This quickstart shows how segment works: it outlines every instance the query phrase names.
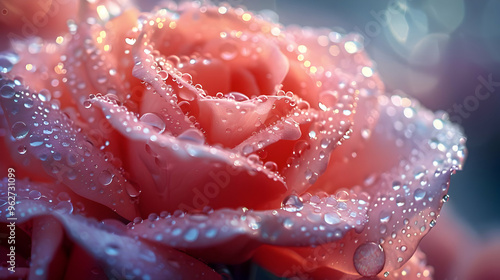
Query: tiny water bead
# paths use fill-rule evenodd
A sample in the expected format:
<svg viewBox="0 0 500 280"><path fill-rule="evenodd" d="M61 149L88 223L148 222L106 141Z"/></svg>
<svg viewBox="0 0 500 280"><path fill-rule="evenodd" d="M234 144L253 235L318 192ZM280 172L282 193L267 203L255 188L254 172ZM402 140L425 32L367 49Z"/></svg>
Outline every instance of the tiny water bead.
<svg viewBox="0 0 500 280"><path fill-rule="evenodd" d="M374 276L381 272L385 264L385 254L383 248L379 245L373 242L368 242L359 246L356 250L354 254L353 260L355 269L360 275L369 277Z"/></svg>

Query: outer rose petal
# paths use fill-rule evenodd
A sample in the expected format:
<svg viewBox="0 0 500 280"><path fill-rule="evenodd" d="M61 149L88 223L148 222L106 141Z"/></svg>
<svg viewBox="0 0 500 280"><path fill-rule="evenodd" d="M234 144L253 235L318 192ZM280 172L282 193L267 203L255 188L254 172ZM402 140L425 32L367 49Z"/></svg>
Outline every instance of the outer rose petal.
<svg viewBox="0 0 500 280"><path fill-rule="evenodd" d="M395 95L389 98L383 96L379 98L382 115L363 153L345 165L338 164L330 169L324 176L330 176L331 180L343 182L342 178L350 177L350 186L359 185L372 196L369 203L369 220L362 232L345 236L341 247L335 242L328 247L328 255L324 258L319 258L312 249L291 249L308 260L312 260L314 265L303 270L327 266L350 273L366 273L362 270L354 268L355 264L365 265L364 261L354 258L356 250L366 247L368 251L376 250L374 246L362 247L366 244L381 244L383 251L384 265L379 267L381 271L391 271L400 267L411 257L422 237L434 226L443 202L442 197L446 194L451 173L460 168L464 155L464 140L459 130L448 122L418 106L414 100ZM364 175L353 178L345 175L356 169ZM274 271L280 275L285 272ZM290 253L284 251L283 255Z"/></svg>
<svg viewBox="0 0 500 280"><path fill-rule="evenodd" d="M317 196L308 197L303 200L295 196L290 196L281 209L262 211L220 209L208 213L163 215L160 219L157 215L152 215L146 220L136 223L130 224L130 234L187 251L189 253L211 262L236 263L246 260L255 248L261 244L272 244L282 246L312 246L335 241L340 239L350 230L362 228L366 218L366 196L362 193L357 194L353 192L346 196L344 192L338 197L334 195L321 198Z"/></svg>
<svg viewBox="0 0 500 280"><path fill-rule="evenodd" d="M57 199L53 198L52 190L41 192L36 189L44 190L41 186L30 185L25 181L17 181L19 185L19 191L15 215L17 217L16 226L25 226L29 220L34 219L32 258L30 273L38 274L48 277L47 265L56 260L43 248L57 249L61 236L58 230L49 232L53 235L45 236L40 236L48 233L49 228L44 229L37 219L42 219L46 222L43 226L53 228L62 226L70 239L77 243L96 259L110 278L143 277L140 279L169 279L180 276L186 279L220 279L220 276L211 269L199 261L183 253L167 247L152 246L127 235L124 227L119 221L113 220L113 226L110 222L102 223L76 215L69 214L74 210L71 203L67 201L56 203ZM0 222L8 224L10 216L6 202L0 210ZM0 201L7 201L7 180L0 184ZM41 237L45 242L39 243ZM190 266L190 270L183 269Z"/></svg>
<svg viewBox="0 0 500 280"><path fill-rule="evenodd" d="M21 85L18 80L0 88L0 102L10 127L10 132L18 144L19 157L29 157L29 161L40 162L48 175L63 183L76 193L87 198L107 206L127 218L131 219L136 215L135 206L126 190L132 188L121 172L116 167L109 163L103 154L87 140L86 136L79 132L71 120L60 111L57 103L42 101L41 96Z"/></svg>

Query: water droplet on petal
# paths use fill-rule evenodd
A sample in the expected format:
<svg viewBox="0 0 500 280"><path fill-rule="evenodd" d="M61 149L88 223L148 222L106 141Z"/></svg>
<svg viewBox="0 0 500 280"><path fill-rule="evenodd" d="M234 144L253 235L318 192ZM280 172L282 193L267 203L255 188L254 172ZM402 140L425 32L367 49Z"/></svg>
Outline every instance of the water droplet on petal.
<svg viewBox="0 0 500 280"><path fill-rule="evenodd" d="M433 219L433 221L432 219L429 225L430 228L433 228L436 224L436 220Z"/></svg>
<svg viewBox="0 0 500 280"><path fill-rule="evenodd" d="M333 225L338 223L342 220L340 220L340 216L335 212L329 212L325 214L324 217L325 222L331 225Z"/></svg>
<svg viewBox="0 0 500 280"><path fill-rule="evenodd" d="M28 134L29 133L29 129L28 128L24 122L18 121L12 125L11 131L13 136L18 140L25 138Z"/></svg>
<svg viewBox="0 0 500 280"><path fill-rule="evenodd" d="M297 212L302 210L303 208L303 203L301 199L298 196L294 195L289 195L283 200L281 208L286 211L291 212Z"/></svg>
<svg viewBox="0 0 500 280"><path fill-rule="evenodd" d="M381 272L385 264L385 254L383 248L379 245L370 241L359 246L356 250L354 254L353 260L355 269L360 275L365 276L374 276Z"/></svg>
<svg viewBox="0 0 500 280"><path fill-rule="evenodd" d="M161 133L165 130L166 126L164 121L163 121L161 117L154 113L146 113L140 117L140 121L141 121L151 126L155 129L157 133Z"/></svg>
<svg viewBox="0 0 500 280"><path fill-rule="evenodd" d="M117 256L119 253L119 246L115 244L111 243L113 244L108 244L105 248L105 253L110 256Z"/></svg>
<svg viewBox="0 0 500 280"><path fill-rule="evenodd" d="M382 210L384 211L381 211L379 215L380 221L380 222L385 223L389 222L390 218L391 218L392 214L391 212L387 210Z"/></svg>
<svg viewBox="0 0 500 280"><path fill-rule="evenodd" d="M130 182L130 184L127 184L126 187L126 191L129 196L133 198L134 198L138 197L141 193L141 190L138 185L135 184Z"/></svg>
<svg viewBox="0 0 500 280"><path fill-rule="evenodd" d="M28 195L29 199L31 199L36 200L41 198L41 194L40 192L36 190L31 190L33 191L30 191Z"/></svg>
<svg viewBox="0 0 500 280"><path fill-rule="evenodd" d="M38 98L43 102L45 102L50 101L51 97L51 93L46 89L42 89L38 94Z"/></svg>
<svg viewBox="0 0 500 280"><path fill-rule="evenodd" d="M338 101L338 93L334 91L325 91L319 94L319 106L321 110L326 111L334 107L334 106Z"/></svg>
<svg viewBox="0 0 500 280"><path fill-rule="evenodd" d="M205 139L204 136L199 130L191 128L192 129L188 129L179 135L178 138L180 140L193 142L199 144L203 144L205 143Z"/></svg>
<svg viewBox="0 0 500 280"><path fill-rule="evenodd" d="M414 193L414 197L416 201L420 201L421 200L425 197L426 193L426 191L420 188L417 188Z"/></svg>
<svg viewBox="0 0 500 280"><path fill-rule="evenodd" d="M283 222L283 227L287 229L291 229L293 227L294 223L292 219L287 218L287 220L286 218Z"/></svg>
<svg viewBox="0 0 500 280"><path fill-rule="evenodd" d="M43 143L43 138L41 136L37 135L31 135L30 138L30 146L37 147L37 146L41 146Z"/></svg>
<svg viewBox="0 0 500 280"><path fill-rule="evenodd" d="M2 98L7 98L7 99L11 98L15 95L15 91L12 87L8 85L5 85L0 88L0 96L4 97Z"/></svg>
<svg viewBox="0 0 500 280"><path fill-rule="evenodd" d="M105 170L100 173L99 178L98 178L100 183L105 186L109 185L112 181L113 180L113 176L109 171Z"/></svg>
<svg viewBox="0 0 500 280"><path fill-rule="evenodd" d="M227 60L231 60L235 58L238 52L238 49L236 45L232 42L224 42L220 47L220 55L222 59Z"/></svg>

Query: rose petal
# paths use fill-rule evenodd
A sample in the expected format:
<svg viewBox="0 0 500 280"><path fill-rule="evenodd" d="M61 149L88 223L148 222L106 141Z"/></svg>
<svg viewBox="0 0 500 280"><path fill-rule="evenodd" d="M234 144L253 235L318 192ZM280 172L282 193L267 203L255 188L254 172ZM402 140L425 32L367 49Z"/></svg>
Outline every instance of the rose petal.
<svg viewBox="0 0 500 280"><path fill-rule="evenodd" d="M245 101L236 101L229 99L204 99L198 100L192 103L197 103L199 112L198 114L194 114L201 126L206 131L207 141L211 143L221 144L225 147L234 147L239 144L247 141L251 134L277 122L281 124L280 119L291 113L295 106L295 102L291 98L284 96L263 96ZM282 140L294 140L298 139L295 132L292 134ZM279 133L284 136L285 134Z"/></svg>
<svg viewBox="0 0 500 280"><path fill-rule="evenodd" d="M109 116L110 123L124 135L133 141L134 149L130 149L129 162L134 162L134 168L130 169L132 177L143 187L141 198L149 203L141 203L142 210L144 215L165 210L173 211L179 209L187 210L202 209L206 206L216 208L245 206L253 209L272 208L278 206L282 195L286 190L282 179L275 173L266 169L259 163L254 162L242 156L221 148L209 147L203 143L203 137L196 131L183 134L176 138L166 134L158 134L153 126L138 120L132 113L103 97L93 98L93 103L101 107L105 115ZM185 176L185 170L192 170L190 176ZM266 200L261 199L262 195L266 196Z"/></svg>
<svg viewBox="0 0 500 280"><path fill-rule="evenodd" d="M296 196L290 196L286 201L281 209L263 211L220 209L208 213L163 215L160 219L157 215L150 215L149 219L128 225L130 234L187 251L191 254L212 262L237 263L245 260L254 249L261 244L272 244L280 246L311 246L335 241L341 239L349 230L362 228L366 218L366 212L367 207L364 194L349 193L342 193L342 198L337 199L336 195L320 198L316 196L301 199Z"/></svg>
<svg viewBox="0 0 500 280"><path fill-rule="evenodd" d="M0 199L6 203L2 204L0 222L7 223L13 218L17 218L16 225L21 225L34 218L32 260L30 273L40 274L47 276L46 268L52 260L50 252L46 252L47 248L56 249L61 236L57 229L62 225L68 237L77 243L95 258L104 269L108 277L122 278L128 275L140 275L148 280L147 275L154 279L176 275L183 275L189 279L195 279L203 276L209 279L219 279L217 274L211 269L197 260L176 250L166 247L154 247L126 235L124 226L116 220L115 226L105 224L77 215L71 215L73 208L71 202L65 200L56 204L57 199L52 198L52 191L39 192L45 188L39 185L30 185L24 180L16 181L18 200L14 215L9 214L7 199L8 182L6 178L0 185ZM191 270L184 270L185 266L189 266Z"/></svg>
<svg viewBox="0 0 500 280"><path fill-rule="evenodd" d="M334 243L328 249L329 254L323 259L317 257L312 249L293 249L304 258L314 260L314 266L305 269L327 266L349 273L364 273L368 276L374 273L357 269L354 264L374 268L374 264L367 263L362 259L355 259L355 251L360 250L376 254L376 245L380 244L384 251L379 257L384 259L382 266L377 266L377 270L391 271L400 267L412 256L421 238L434 226L443 202L442 198L446 194L450 176L453 172L461 167L464 155L464 139L458 128L451 124L440 115L435 115L420 107L414 100L395 95L389 98L383 96L379 98L382 113L379 122L365 148L356 158L347 163L334 165L325 175L333 182L338 182L338 186L362 186L371 196L368 213L369 220L363 231L344 237L344 246L340 247ZM349 177L344 175L350 173L355 173Z"/></svg>
<svg viewBox="0 0 500 280"><path fill-rule="evenodd" d="M121 172L106 159L104 154L91 144L81 132L75 127L70 119L60 111L56 103L43 101L34 93L18 83L18 85L2 87L0 101L10 127L10 132L22 149L18 157L29 157L31 161L40 162L47 173L59 182L63 183L76 193L91 200L107 206L121 215L130 219L135 216L135 207L126 189L131 188L130 183L126 180ZM10 92L16 92L12 96Z"/></svg>

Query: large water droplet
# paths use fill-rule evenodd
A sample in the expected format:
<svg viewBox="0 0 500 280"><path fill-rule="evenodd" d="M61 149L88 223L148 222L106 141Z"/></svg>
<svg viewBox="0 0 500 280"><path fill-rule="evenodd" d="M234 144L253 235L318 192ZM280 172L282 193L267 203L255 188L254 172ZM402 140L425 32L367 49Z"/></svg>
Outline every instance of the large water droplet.
<svg viewBox="0 0 500 280"><path fill-rule="evenodd" d="M392 185L393 190L395 190L395 191L399 190L401 186L401 182L397 181L394 181Z"/></svg>
<svg viewBox="0 0 500 280"><path fill-rule="evenodd" d="M30 146L37 147L37 146L41 146L43 143L43 137L42 137L38 135L31 135L30 138Z"/></svg>
<svg viewBox="0 0 500 280"><path fill-rule="evenodd" d="M140 121L141 121L151 126L155 129L157 133L161 133L165 130L166 126L164 121L163 121L161 117L154 113L146 113L140 117Z"/></svg>
<svg viewBox="0 0 500 280"><path fill-rule="evenodd" d="M385 264L385 254L383 248L379 245L370 241L359 246L356 250L354 254L353 260L355 269L360 275L365 276L374 276L381 272Z"/></svg>
<svg viewBox="0 0 500 280"><path fill-rule="evenodd" d="M379 216L380 222L385 223L387 223L390 219L392 215L392 213L391 212L387 210L384 210L380 212Z"/></svg>
<svg viewBox="0 0 500 280"><path fill-rule="evenodd" d="M231 60L235 58L238 53L238 49L236 45L232 42L224 42L220 47L220 55L222 59L227 60Z"/></svg>
<svg viewBox="0 0 500 280"><path fill-rule="evenodd" d="M425 197L426 193L426 191L420 188L417 188L414 193L414 197L416 201L420 201L421 200Z"/></svg>
<svg viewBox="0 0 500 280"><path fill-rule="evenodd" d="M11 132L12 130L12 135L18 140L25 138L28 134L29 133L29 129L24 122L18 121L12 125Z"/></svg>
<svg viewBox="0 0 500 280"><path fill-rule="evenodd" d="M119 246L115 244L111 243L113 244L108 244L105 248L105 253L110 256L117 256L119 253Z"/></svg>
<svg viewBox="0 0 500 280"><path fill-rule="evenodd" d="M303 203L301 199L298 196L294 195L289 195L283 200L281 208L289 212L297 212L302 210L303 208Z"/></svg>
<svg viewBox="0 0 500 280"><path fill-rule="evenodd" d="M72 203L68 201L61 201L54 207L54 211L55 210L59 212L67 214L71 214L72 213L74 208L73 207Z"/></svg>
<svg viewBox="0 0 500 280"><path fill-rule="evenodd" d="M18 62L19 58L16 54L12 53L0 53L0 72L3 73L7 73L11 71L14 65L14 64Z"/></svg>
<svg viewBox="0 0 500 280"><path fill-rule="evenodd" d="M46 89L42 89L38 94L38 98L43 102L45 102L50 101L51 97L51 93Z"/></svg>
<svg viewBox="0 0 500 280"><path fill-rule="evenodd" d="M34 190L30 191L28 195L29 199L31 199L35 200L40 199L42 195L41 194L38 190Z"/></svg>
<svg viewBox="0 0 500 280"><path fill-rule="evenodd" d="M319 106L321 110L326 111L334 107L334 106L338 101L338 93L334 91L325 91L319 94Z"/></svg>
<svg viewBox="0 0 500 280"><path fill-rule="evenodd" d="M324 217L325 222L331 225L333 225L338 223L342 220L340 220L340 216L335 212L329 212L325 214Z"/></svg>
<svg viewBox="0 0 500 280"><path fill-rule="evenodd" d="M284 228L288 229L292 228L294 223L292 219L287 218L287 219L284 220L283 223Z"/></svg>
<svg viewBox="0 0 500 280"><path fill-rule="evenodd" d="M228 99L235 100L240 102L249 100L249 97L246 95L242 93L238 92L230 92L230 93L226 95Z"/></svg>
<svg viewBox="0 0 500 280"><path fill-rule="evenodd" d="M113 179L113 175L107 170L105 170L101 172L98 179L101 184L106 186L110 184L111 183Z"/></svg>

